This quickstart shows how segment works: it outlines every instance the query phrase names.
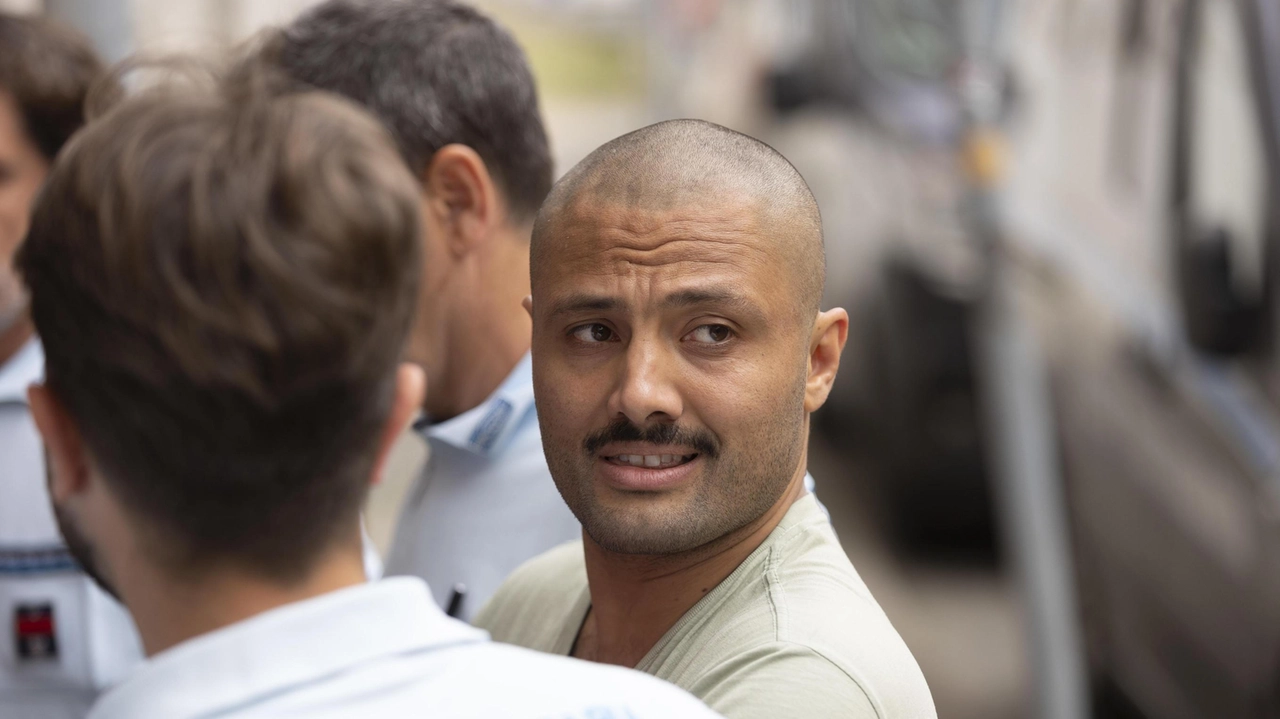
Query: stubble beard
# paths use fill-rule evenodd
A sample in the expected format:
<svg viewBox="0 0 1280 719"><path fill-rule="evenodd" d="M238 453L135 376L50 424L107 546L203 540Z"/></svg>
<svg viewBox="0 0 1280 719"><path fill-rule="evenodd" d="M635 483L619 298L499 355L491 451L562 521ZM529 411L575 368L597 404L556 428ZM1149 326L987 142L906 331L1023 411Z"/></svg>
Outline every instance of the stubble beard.
<svg viewBox="0 0 1280 719"><path fill-rule="evenodd" d="M797 412L769 414L756 430L739 442L722 446L719 457L701 457L704 469L691 491L691 498L679 506L655 507L669 496L642 497L639 492L633 501L608 505L600 500L594 478L596 458L583 452L580 446L569 449L546 448L548 463L560 493L593 542L609 552L630 555L675 555L701 548L756 521L777 503L795 475L803 450L803 383Z"/></svg>

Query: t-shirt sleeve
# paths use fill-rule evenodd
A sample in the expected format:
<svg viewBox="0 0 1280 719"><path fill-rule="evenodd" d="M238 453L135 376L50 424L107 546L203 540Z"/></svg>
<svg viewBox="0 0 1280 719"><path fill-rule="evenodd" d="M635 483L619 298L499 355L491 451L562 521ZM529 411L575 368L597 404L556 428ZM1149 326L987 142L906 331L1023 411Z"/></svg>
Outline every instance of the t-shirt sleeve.
<svg viewBox="0 0 1280 719"><path fill-rule="evenodd" d="M741 655L717 667L699 680L691 692L700 697L713 709L729 719L913 719L906 717L882 717L858 681L819 653L802 645L775 643Z"/></svg>

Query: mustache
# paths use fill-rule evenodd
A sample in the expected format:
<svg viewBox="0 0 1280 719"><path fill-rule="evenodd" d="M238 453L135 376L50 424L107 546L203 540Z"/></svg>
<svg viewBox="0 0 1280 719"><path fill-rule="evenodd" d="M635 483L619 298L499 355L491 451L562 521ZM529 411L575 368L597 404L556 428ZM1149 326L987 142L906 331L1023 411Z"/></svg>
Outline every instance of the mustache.
<svg viewBox="0 0 1280 719"><path fill-rule="evenodd" d="M693 429L674 424L660 423L641 428L625 417L616 420L607 426L587 436L583 444L585 451L590 455L594 456L606 445L612 442L641 442L655 444L674 444L692 447L696 452L714 459L720 454L720 443L717 437L709 431L701 429Z"/></svg>

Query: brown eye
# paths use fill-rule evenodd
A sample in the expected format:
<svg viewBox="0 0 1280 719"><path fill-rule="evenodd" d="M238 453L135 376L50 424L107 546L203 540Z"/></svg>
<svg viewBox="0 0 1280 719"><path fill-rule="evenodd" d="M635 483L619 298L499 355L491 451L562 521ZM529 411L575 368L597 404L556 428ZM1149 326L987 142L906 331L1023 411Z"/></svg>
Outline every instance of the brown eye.
<svg viewBox="0 0 1280 719"><path fill-rule="evenodd" d="M612 341L616 336L614 332L607 326L599 323L592 323L577 327L572 331L572 335L577 339L585 343L599 343Z"/></svg>
<svg viewBox="0 0 1280 719"><path fill-rule="evenodd" d="M692 341L707 344L720 344L729 340L733 335L732 331L728 326L717 324L709 324L698 327L686 337Z"/></svg>

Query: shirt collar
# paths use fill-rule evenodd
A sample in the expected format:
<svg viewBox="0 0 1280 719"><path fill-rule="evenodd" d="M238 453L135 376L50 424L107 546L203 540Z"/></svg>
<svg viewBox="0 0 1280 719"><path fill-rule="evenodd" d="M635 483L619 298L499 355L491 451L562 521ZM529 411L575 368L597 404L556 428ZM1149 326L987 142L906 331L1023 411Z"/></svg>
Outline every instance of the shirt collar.
<svg viewBox="0 0 1280 719"><path fill-rule="evenodd" d="M437 424L426 424L422 431L427 438L439 440L459 448L484 456L491 456L501 450L514 430L534 406L531 355L527 352L500 386L481 404L453 418Z"/></svg>
<svg viewBox="0 0 1280 719"><path fill-rule="evenodd" d="M416 651L487 641L487 634L446 616L433 602L426 584L415 577L396 577L347 588L265 612L225 628L188 640L147 660L122 683L103 696L89 714L89 719L167 719L171 717L216 715L232 707L243 707L286 689L303 686L375 660Z"/></svg>
<svg viewBox="0 0 1280 719"><path fill-rule="evenodd" d="M28 387L42 379L44 368L44 357L42 347L34 337L21 347L16 354L0 367L0 402L26 402L26 394Z"/></svg>

